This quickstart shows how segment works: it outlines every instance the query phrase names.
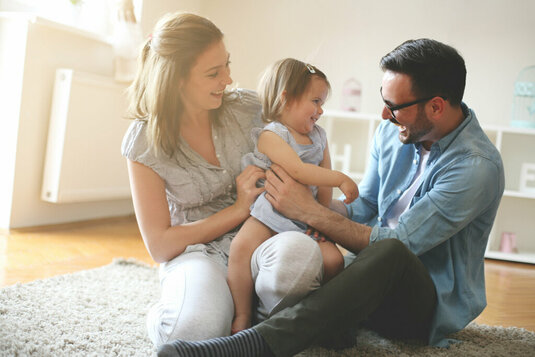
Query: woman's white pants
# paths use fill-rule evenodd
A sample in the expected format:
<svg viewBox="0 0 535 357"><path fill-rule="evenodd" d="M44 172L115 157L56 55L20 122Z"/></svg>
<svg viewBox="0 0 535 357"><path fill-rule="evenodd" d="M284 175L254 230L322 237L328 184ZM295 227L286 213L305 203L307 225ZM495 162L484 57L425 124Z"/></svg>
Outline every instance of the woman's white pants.
<svg viewBox="0 0 535 357"><path fill-rule="evenodd" d="M218 260L203 252L186 252L166 264L164 269L160 268L161 300L150 308L147 319L148 334L153 343L157 346L176 339L194 341L229 335L234 312L233 300L226 280L227 267ZM268 239L254 251L251 261L251 269L258 301L255 318L260 321L283 309L296 303L306 295L320 286L323 275L322 257L318 244L305 234L297 232L285 232Z"/></svg>

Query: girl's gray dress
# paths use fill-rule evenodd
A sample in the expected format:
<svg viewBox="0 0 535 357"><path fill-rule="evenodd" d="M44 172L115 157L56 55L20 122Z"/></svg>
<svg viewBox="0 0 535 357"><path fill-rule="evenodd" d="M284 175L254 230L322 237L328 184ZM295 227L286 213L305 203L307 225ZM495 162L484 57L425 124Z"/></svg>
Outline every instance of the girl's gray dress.
<svg viewBox="0 0 535 357"><path fill-rule="evenodd" d="M258 151L257 145L260 134L265 130L271 131L278 135L291 146L303 162L318 165L322 162L327 141L324 129L315 124L309 136L313 144L304 145L298 144L287 128L282 124L278 122L271 122L262 129L258 128L254 128L251 132L255 146L254 152L244 155L242 159L242 169L249 165L255 165L264 169L268 169L271 165L271 160L265 155ZM289 231L294 231L305 232L308 226L302 222L290 219L284 216L274 209L265 196L263 192L251 206L251 215L263 223L275 232L279 233ZM318 190L317 186L310 186L315 198Z"/></svg>

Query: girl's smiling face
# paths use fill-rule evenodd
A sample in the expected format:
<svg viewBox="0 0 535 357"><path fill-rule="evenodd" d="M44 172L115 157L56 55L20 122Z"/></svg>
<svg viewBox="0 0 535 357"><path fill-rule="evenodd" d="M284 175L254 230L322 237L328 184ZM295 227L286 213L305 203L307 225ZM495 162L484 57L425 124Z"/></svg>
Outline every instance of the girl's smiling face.
<svg viewBox="0 0 535 357"><path fill-rule="evenodd" d="M306 90L300 98L286 104L286 105L280 118L280 122L287 127L302 135L306 135L311 132L316 122L323 113L322 107L325 102L329 91L329 87L325 80L314 75L310 80Z"/></svg>

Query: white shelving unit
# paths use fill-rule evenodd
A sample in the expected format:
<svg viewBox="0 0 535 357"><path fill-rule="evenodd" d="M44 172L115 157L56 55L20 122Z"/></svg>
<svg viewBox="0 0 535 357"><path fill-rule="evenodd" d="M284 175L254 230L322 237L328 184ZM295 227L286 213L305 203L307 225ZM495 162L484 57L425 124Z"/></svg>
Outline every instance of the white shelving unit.
<svg viewBox="0 0 535 357"><path fill-rule="evenodd" d="M515 128L503 126L483 126L484 131L501 153L505 172L505 189L490 237L485 256L487 258L535 264L535 180L529 181L530 185L525 189L521 191L521 175L523 163L535 165L535 129ZM332 110L325 110L321 124L325 129L328 137L333 169L339 170L347 174L358 182L362 179L369 157L369 151L375 130L382 120L378 115ZM499 250L503 233L512 233L515 237L517 251L513 253L505 253ZM338 190L335 195L339 194Z"/></svg>

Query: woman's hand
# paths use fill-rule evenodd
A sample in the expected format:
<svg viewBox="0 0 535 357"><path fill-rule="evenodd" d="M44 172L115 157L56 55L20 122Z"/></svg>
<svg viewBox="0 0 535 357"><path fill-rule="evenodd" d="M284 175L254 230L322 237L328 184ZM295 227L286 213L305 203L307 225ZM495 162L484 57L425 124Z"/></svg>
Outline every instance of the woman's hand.
<svg viewBox="0 0 535 357"><path fill-rule="evenodd" d="M264 191L264 187L256 188L256 182L260 179L266 179L265 171L254 165L249 165L240 173L236 179L237 195L237 199L235 203L235 206L249 215L250 207L259 195Z"/></svg>

